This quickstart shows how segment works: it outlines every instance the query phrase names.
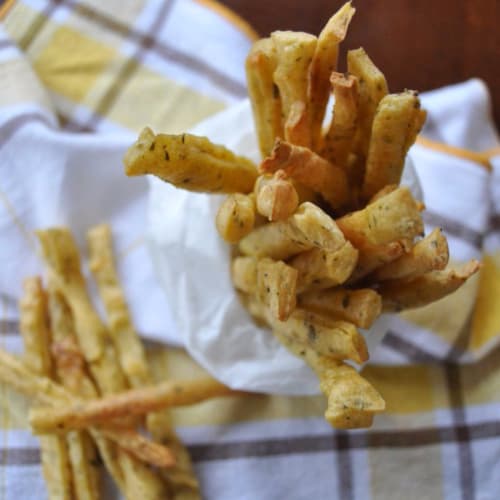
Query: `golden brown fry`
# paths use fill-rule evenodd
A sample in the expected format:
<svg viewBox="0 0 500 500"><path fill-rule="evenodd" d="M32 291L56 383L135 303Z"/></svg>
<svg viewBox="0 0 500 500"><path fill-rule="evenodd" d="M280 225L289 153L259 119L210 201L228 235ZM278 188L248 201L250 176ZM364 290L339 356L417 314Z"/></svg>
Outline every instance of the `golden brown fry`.
<svg viewBox="0 0 500 500"><path fill-rule="evenodd" d="M47 408L42 411L32 411L30 418L30 423L35 432L42 433L58 431L63 432L74 429L81 429L96 424L102 424L126 416L142 415L169 407L190 405L216 397L229 396L239 394L211 377L193 380L179 381L165 381L156 385L135 389L104 397L98 400L81 401L76 404L73 403L64 407Z"/></svg>
<svg viewBox="0 0 500 500"><path fill-rule="evenodd" d="M147 384L151 384L153 380L142 344L136 331L120 284L113 254L111 229L108 225L103 224L90 229L87 236L89 246L90 268L97 282L101 298L105 306L109 327L118 352L120 357L121 365L128 379L131 386L137 388ZM177 460L174 466L162 471L171 490L175 491L180 488L193 499L199 496L199 486L193 472L189 455L173 429L169 413L165 409L163 412L151 413L147 416L146 427L155 440L172 449ZM159 453L157 458L158 462L163 458L165 464L172 465L171 457L163 456ZM136 447L140 445L136 438L132 437ZM163 452L166 448L158 446L158 452Z"/></svg>
<svg viewBox="0 0 500 500"><path fill-rule="evenodd" d="M348 72L358 78L359 84L359 91L358 130L356 134L355 145L355 153L362 159L367 158L373 120L378 105L380 101L388 92L387 82L383 74L374 64L366 53L362 47L358 49L348 51L347 58Z"/></svg>
<svg viewBox="0 0 500 500"><path fill-rule="evenodd" d="M253 229L255 224L255 213L256 209L254 201L250 196L238 193L235 193L228 196L220 206L216 216L216 227L220 236L226 241L230 243L237 243Z"/></svg>
<svg viewBox="0 0 500 500"><path fill-rule="evenodd" d="M297 307L286 321L276 321L267 311L265 316L272 329L291 337L297 342L314 350L317 354L341 360L348 359L357 363L362 363L368 360L368 353L365 340L353 324L345 321L338 321Z"/></svg>
<svg viewBox="0 0 500 500"><path fill-rule="evenodd" d="M325 415L326 420L335 428L340 429L362 428L371 426L374 415L385 411L385 401L369 382L364 379L354 368L341 362L322 358L321 363L321 368L319 373L321 389L328 398L328 406Z"/></svg>
<svg viewBox="0 0 500 500"><path fill-rule="evenodd" d="M257 286L257 259L250 257L237 257L231 261L231 274L233 283L236 289L249 294L255 293Z"/></svg>
<svg viewBox="0 0 500 500"><path fill-rule="evenodd" d="M390 279L413 278L431 271L444 269L448 263L449 255L449 251L446 238L442 233L441 229L436 228L426 237L417 243L413 247L410 251L394 261L380 268L368 278L373 281L382 281Z"/></svg>
<svg viewBox="0 0 500 500"><path fill-rule="evenodd" d="M249 159L236 155L229 150L222 146L213 144L205 137L201 137L188 134L177 135L155 134L150 128L145 128L137 140L127 151L124 158L125 171L128 176L134 176L152 174L169 183L187 190L199 192L224 193L231 193L236 192L247 193L252 190L257 174L256 167Z"/></svg>
<svg viewBox="0 0 500 500"><path fill-rule="evenodd" d="M271 38L264 38L254 43L246 60L246 74L248 90L261 153L265 158L271 151L275 138L283 136L283 129L280 94L278 86L273 82L273 76L277 63L277 53Z"/></svg>
<svg viewBox="0 0 500 500"><path fill-rule="evenodd" d="M266 158L260 165L259 170L264 173L272 173L281 170L305 186L321 194L324 199L335 209L345 206L349 199L349 188L346 173L339 167L330 163L307 148L294 145L282 140L277 139L270 157Z"/></svg>
<svg viewBox="0 0 500 500"><path fill-rule="evenodd" d="M324 137L320 155L330 162L342 168L348 172L348 159L352 149L358 122L359 92L358 79L352 75L346 75L338 73L332 73L330 80L334 94L335 100L332 119L328 130Z"/></svg>
<svg viewBox="0 0 500 500"><path fill-rule="evenodd" d="M412 279L401 279L386 281L379 286L378 291L383 298L383 312L399 311L406 309L420 307L440 299L452 293L460 287L466 280L480 269L480 264L477 260L472 260L457 268L450 268L440 271L433 271Z"/></svg>
<svg viewBox="0 0 500 500"><path fill-rule="evenodd" d="M20 328L25 347L25 363L36 373L43 376L50 377L52 373L52 369L49 349L50 341L50 334L47 322L48 321L47 300L45 292L42 287L40 278L36 277L24 280L24 294L20 302ZM72 474L67 445L64 437L54 436L42 436L40 440L41 458L43 474L46 482L49 498L54 499L73 499L73 493Z"/></svg>
<svg viewBox="0 0 500 500"><path fill-rule="evenodd" d="M239 245L241 252L245 255L257 257L269 257L275 260L283 260L291 256L314 247L332 250L340 248L345 243L345 238L333 219L314 204L307 202L301 204L293 216L284 221L279 221L267 224L256 229L242 239Z"/></svg>
<svg viewBox="0 0 500 500"><path fill-rule="evenodd" d="M417 130L415 123L420 116L420 103L416 92L406 91L400 94L391 94L384 97L380 102L374 117L362 191L364 196L367 200L388 184L399 184L404 165L405 158L409 147L415 141ZM409 134L413 135L409 140Z"/></svg>
<svg viewBox="0 0 500 500"><path fill-rule="evenodd" d="M346 281L353 271L356 265L358 256L358 251L347 241L338 249L333 251L316 248L301 253L296 256L290 261L290 265L298 271L297 288L299 293L304 291L308 288L317 289L323 289L340 284Z"/></svg>
<svg viewBox="0 0 500 500"><path fill-rule="evenodd" d="M372 196L368 202L368 204L374 203L376 201L394 191L398 188L398 184L389 184L385 186Z"/></svg>
<svg viewBox="0 0 500 500"><path fill-rule="evenodd" d="M73 331L73 323L70 311L62 296L49 284L49 308L53 341L52 346L52 353L58 381L74 394L84 397L97 397L97 392L86 372L83 357L78 347ZM73 477L74 490L77 498L92 500L99 498L99 471L93 464L97 462L97 451L88 432L74 431L67 434L66 438ZM97 437L97 442L100 446L102 455L108 469L118 485L122 484L122 479L121 471L117 472L117 465L109 461L114 444Z"/></svg>
<svg viewBox="0 0 500 500"><path fill-rule="evenodd" d="M310 109L312 141L312 147L316 152L319 142L324 115L330 92L329 79L332 72L336 70L340 42L344 40L350 22L355 12L350 2L347 2L331 17L320 33L310 67L308 93Z"/></svg>
<svg viewBox="0 0 500 500"><path fill-rule="evenodd" d="M413 240L414 237L423 233L423 222L417 205L408 188L404 187L399 188L380 198L363 209L346 215L336 220L337 225L341 229L345 236L354 246L360 250L364 247L368 247L372 245L382 245L404 239Z"/></svg>
<svg viewBox="0 0 500 500"><path fill-rule="evenodd" d="M361 328L370 328L373 323L381 313L382 303L381 297L376 291L369 289L359 289L353 290L342 288L334 288L336 289L317 291L311 291L299 296L298 301L300 307L324 315L350 322Z"/></svg>
<svg viewBox="0 0 500 500"><path fill-rule="evenodd" d="M296 304L297 271L281 261L274 261L268 258L264 258L259 260L257 264L257 295L260 301L268 307L270 312L273 317L281 321L287 320L295 308Z"/></svg>
<svg viewBox="0 0 500 500"><path fill-rule="evenodd" d="M285 119L285 138L295 144L311 146L310 123L309 112L307 104L309 69L316 47L317 38L307 33L287 31L277 31L270 34L277 52L277 65L274 74L274 80L279 90L281 98L283 115Z"/></svg>
<svg viewBox="0 0 500 500"><path fill-rule="evenodd" d="M407 242L403 240L401 241L395 241L380 245L365 245L359 252L358 261L357 266L351 275L347 282L350 286L360 280L379 268L403 256L409 246Z"/></svg>
<svg viewBox="0 0 500 500"><path fill-rule="evenodd" d="M284 220L291 216L297 209L299 202L299 196L293 184L284 171L280 170L275 172L274 176L264 175L259 176L255 184L256 206L259 213L264 216L270 221Z"/></svg>

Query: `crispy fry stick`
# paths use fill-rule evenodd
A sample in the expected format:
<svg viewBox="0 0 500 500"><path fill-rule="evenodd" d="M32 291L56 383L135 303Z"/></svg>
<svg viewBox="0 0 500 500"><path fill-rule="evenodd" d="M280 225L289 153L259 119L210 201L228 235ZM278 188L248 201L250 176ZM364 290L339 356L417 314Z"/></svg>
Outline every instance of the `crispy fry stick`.
<svg viewBox="0 0 500 500"><path fill-rule="evenodd" d="M213 378L203 378L194 380L178 381L165 381L155 385L126 391L119 394L107 396L97 400L80 401L63 407L48 408L31 412L30 423L35 431L43 433L56 431L63 432L74 429L81 429L96 424L102 424L127 415L142 415L169 407L190 405L216 397L231 396L239 393L230 389Z"/></svg>
<svg viewBox="0 0 500 500"><path fill-rule="evenodd" d="M399 187L399 188L380 198L363 209L346 215L336 220L337 225L352 244L360 250L371 245L380 245L404 239L413 240L414 237L423 233L423 222L416 202L407 187Z"/></svg>
<svg viewBox="0 0 500 500"><path fill-rule="evenodd" d="M289 318L296 305L297 271L281 261L274 261L268 258L263 258L258 261L257 266L257 295L260 301L268 306L272 316L278 320L283 321Z"/></svg>
<svg viewBox="0 0 500 500"><path fill-rule="evenodd" d="M254 228L255 222L256 208L253 199L248 195L237 193L228 195L219 208L216 217L216 227L220 236L229 243L236 243L249 233Z"/></svg>
<svg viewBox="0 0 500 500"><path fill-rule="evenodd" d="M134 176L152 174L169 183L187 190L199 192L226 193L238 192L247 193L252 190L257 174L256 167L249 159L236 155L224 147L210 142L207 138L186 134L178 135L154 134L151 129L145 127L137 140L127 151L124 158L125 171L128 176Z"/></svg>
<svg viewBox="0 0 500 500"><path fill-rule="evenodd" d="M277 139L271 155L262 162L258 170L263 173L271 173L281 170L305 186L321 194L324 199L335 209L342 207L349 199L349 188L346 173L339 167L330 163L307 148L294 145L282 140Z"/></svg>
<svg viewBox="0 0 500 500"><path fill-rule="evenodd" d="M344 321L337 321L327 317L298 308L297 307L286 321L276 321L267 311L265 318L274 330L289 336L299 343L309 347L319 355L328 356L339 360L348 359L357 363L362 363L368 360L368 351L363 337L352 323Z"/></svg>
<svg viewBox="0 0 500 500"><path fill-rule="evenodd" d="M122 367L132 387L137 388L147 384L151 384L153 380L142 344L132 322L131 316L118 277L113 252L111 231L108 225L103 224L94 227L88 232L87 236L89 247L90 267L98 285L100 295L106 310L110 330L120 357ZM200 497L199 486L193 472L190 458L187 451L173 429L169 413L165 411L147 415L146 426L155 440L166 445L173 450L177 459L176 464L167 471L163 471L170 488L174 492L180 489L191 498Z"/></svg>
<svg viewBox="0 0 500 500"><path fill-rule="evenodd" d="M284 220L291 216L297 209L299 202L299 197L295 187L284 171L278 169L273 176L267 175L262 175L258 177L254 189L256 197L256 204L258 212L270 221Z"/></svg>
<svg viewBox="0 0 500 500"><path fill-rule="evenodd" d="M320 388L327 398L327 408L325 414L325 418L333 427L346 429L371 427L374 415L385 411L385 402L378 392L352 368L338 360L329 357L319 356L310 348L301 343L299 343L285 332L274 329L273 333L289 350L297 356L303 358L316 373L320 382Z"/></svg>
<svg viewBox="0 0 500 500"><path fill-rule="evenodd" d="M251 294L255 293L257 289L257 259L250 257L237 257L231 261L231 274L233 283L235 288L246 293Z"/></svg>
<svg viewBox="0 0 500 500"><path fill-rule="evenodd" d="M364 197L368 199L388 184L399 184L408 148L415 141L419 128L415 123L420 117L420 103L416 92L406 91L400 94L391 94L384 97L380 102L373 121L371 136L366 164L366 169L362 188Z"/></svg>
<svg viewBox="0 0 500 500"><path fill-rule="evenodd" d="M50 334L47 323L48 318L47 309L47 301L45 293L42 287L40 278L27 278L24 282L24 294L20 302L20 328L25 346L25 363L32 368L34 372L47 377L51 377L52 369L49 349L50 341ZM67 445L64 437L56 436L42 436L40 441L42 468L46 483L49 499L73 499L73 493L72 474Z"/></svg>
<svg viewBox="0 0 500 500"><path fill-rule="evenodd" d="M240 241L239 248L244 255L259 257L269 257L275 260L283 260L291 256L314 247L330 250L335 250L341 247L345 241L344 235L338 227L333 219L314 204L306 202L301 204L293 216L284 221L279 221L267 224L256 229Z"/></svg>
<svg viewBox="0 0 500 500"><path fill-rule="evenodd" d="M128 387L107 330L91 305L80 270L79 253L69 230L62 228L54 228L38 232L44 257L49 266L51 276L57 289L62 293L70 308L74 319L75 331L85 358L100 392L105 395L122 391ZM153 500L165 498L165 485L157 475L143 463L119 448L117 455L117 460L122 470L125 484L126 498L140 498Z"/></svg>
<svg viewBox="0 0 500 500"><path fill-rule="evenodd" d="M457 268L450 268L440 271L432 271L412 279L404 279L392 280L384 282L379 286L378 291L382 297L383 303L383 311L387 312L419 307L423 306L440 299L452 293L460 287L466 280L480 269L480 264L477 260L472 260Z"/></svg>
<svg viewBox="0 0 500 500"><path fill-rule="evenodd" d="M261 153L265 158L271 151L275 138L283 136L283 127L281 111L281 102L279 89L272 79L277 63L277 53L271 38L264 38L254 43L246 60L246 74L248 90Z"/></svg>
<svg viewBox="0 0 500 500"><path fill-rule="evenodd" d="M328 130L324 137L323 143L321 149L321 155L331 163L337 165L347 171L348 158L352 148L357 127L359 100L359 92L358 79L352 75L346 75L338 73L332 73L330 80L334 94L335 100L332 119Z"/></svg>
<svg viewBox="0 0 500 500"><path fill-rule="evenodd" d="M312 141L312 146L315 151L319 144L319 140L321 135L321 129L330 91L329 80L330 74L336 69L339 49L339 45L345 38L349 24L355 12L350 2L347 2L331 17L320 33L310 67L308 94L310 108Z"/></svg>
<svg viewBox="0 0 500 500"><path fill-rule="evenodd" d="M297 286L299 293L303 292L308 288L323 289L340 284L346 281L353 271L356 265L358 256L358 252L347 240L339 249L331 251L315 248L299 254L290 261L290 265L298 271Z"/></svg>
<svg viewBox="0 0 500 500"><path fill-rule="evenodd" d="M429 235L413 246L410 251L394 261L378 269L369 279L375 281L382 281L390 279L413 278L431 271L444 269L448 263L449 255L448 244L446 238L442 233L441 229L435 228Z"/></svg>
<svg viewBox="0 0 500 500"><path fill-rule="evenodd" d="M97 393L91 381L85 371L83 357L80 352L73 331L73 324L70 311L63 298L49 283L49 290L48 301L51 323L52 339L52 353L58 381L74 394L84 397L96 397ZM77 498L90 500L99 498L99 472L92 464L96 462L97 451L88 432L73 431L67 434L66 438L72 470L74 490ZM100 445L101 453L106 464L116 483L120 485L122 480L121 471L117 473L117 464L109 463L114 445L101 439Z"/></svg>
<svg viewBox="0 0 500 500"><path fill-rule="evenodd" d="M285 118L285 138L295 144L310 146L311 141L309 111L307 106L309 69L316 48L317 38L307 33L287 31L276 31L271 34L271 38L277 51L277 65L274 74L274 80L279 90L281 98L283 114Z"/></svg>
<svg viewBox="0 0 500 500"><path fill-rule="evenodd" d="M359 95L360 93L358 116L358 130L356 134L355 145L355 152L362 158L367 158L373 120L378 105L380 101L388 92L387 82L383 74L374 64L366 53L362 47L358 49L348 51L347 58L348 72L357 77L359 82Z"/></svg>
<svg viewBox="0 0 500 500"><path fill-rule="evenodd" d="M338 319L350 322L361 328L370 328L373 323L381 313L382 303L381 297L376 291L369 289L361 289L351 290L343 288L334 288L336 289L317 291L310 291L299 296L298 301L300 307L315 312Z"/></svg>

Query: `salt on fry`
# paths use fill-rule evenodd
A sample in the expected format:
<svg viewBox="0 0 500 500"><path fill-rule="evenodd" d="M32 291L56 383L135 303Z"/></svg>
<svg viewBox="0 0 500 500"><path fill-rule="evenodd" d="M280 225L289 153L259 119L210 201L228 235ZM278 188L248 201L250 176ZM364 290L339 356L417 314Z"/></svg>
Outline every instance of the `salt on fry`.
<svg viewBox="0 0 500 500"><path fill-rule="evenodd" d="M309 202L304 202L299 207L293 216L284 221L273 222L257 228L239 242L239 248L244 255L256 257L269 257L275 260L284 260L291 256L314 247L332 250L339 248L345 241L344 235L337 226L334 220L317 206Z"/></svg>
<svg viewBox="0 0 500 500"><path fill-rule="evenodd" d="M406 309L420 307L440 299L452 293L460 287L466 280L480 269L480 263L474 259L461 266L456 268L450 268L439 271L433 271L411 279L397 279L383 282L378 288L378 293L382 296L383 304L383 312L389 312L400 311Z"/></svg>
<svg viewBox="0 0 500 500"><path fill-rule="evenodd" d="M128 176L134 176L152 174L167 182L187 190L199 192L224 193L231 193L236 192L247 193L252 190L257 174L255 165L249 159L236 155L224 147L212 143L205 137L201 137L189 134L176 135L156 134L149 128L145 128L137 140L127 151L124 158L125 172Z"/></svg>
<svg viewBox="0 0 500 500"><path fill-rule="evenodd" d="M25 279L24 284L24 294L20 302L20 330L25 344L25 363L32 368L35 373L51 378L52 370L49 347L50 343L50 332L48 326L47 298L39 277ZM48 492L49 498L65 499L69 500L73 498L72 474L67 445L64 437L56 436L42 436L40 441L42 469Z"/></svg>
<svg viewBox="0 0 500 500"><path fill-rule="evenodd" d="M339 287L329 290L313 291L309 291L299 296L298 301L299 307L334 318L350 322L361 328L370 328L373 323L381 313L382 305L382 301L380 296L375 290L369 289L357 289L353 290Z"/></svg>
<svg viewBox="0 0 500 500"><path fill-rule="evenodd" d="M367 158L370 141L372 125L376 110L381 99L388 94L388 88L386 80L383 74L375 65L362 47L358 49L348 51L347 56L347 62L348 72L358 78L359 84L358 130L356 135L354 152L363 159Z"/></svg>
<svg viewBox="0 0 500 500"><path fill-rule="evenodd" d="M335 99L332 119L328 130L323 139L321 150L321 156L328 160L333 164L341 167L348 172L348 159L353 146L358 121L359 91L358 80L354 75L335 73L331 75L330 81L332 86Z"/></svg>
<svg viewBox="0 0 500 500"><path fill-rule="evenodd" d="M281 98L283 115L285 119L284 130L286 139L296 144L307 146L311 146L310 123L308 105L308 90L309 68L316 48L317 40L315 36L306 33L287 31L275 31L270 35L277 52L277 65L274 74L274 81L278 87Z"/></svg>
<svg viewBox="0 0 500 500"><path fill-rule="evenodd" d="M118 276L113 253L111 229L109 225L101 224L90 229L87 234L89 249L90 268L98 285L99 293L104 304L110 330L120 358L121 365L131 386L136 388L152 383L152 375L150 371L142 344L134 327L132 320ZM161 470L172 492L181 488L193 498L200 497L199 486L193 472L189 454L173 430L170 416L166 410L158 413L150 413L146 420L146 426L155 440L166 445L173 450L177 462L167 470Z"/></svg>
<svg viewBox="0 0 500 500"><path fill-rule="evenodd" d="M284 171L278 169L273 176L269 175L263 175L259 176L256 182L254 190L256 197L256 207L258 212L270 221L284 220L291 216L297 209L299 202L299 197L295 187Z"/></svg>
<svg viewBox="0 0 500 500"><path fill-rule="evenodd" d="M416 120L420 117L420 103L416 92L406 91L399 94L389 94L382 99L377 108L373 122L362 190L364 196L367 200L387 184L399 184L401 177L408 148L414 141L419 130L415 125Z"/></svg>
<svg viewBox="0 0 500 500"><path fill-rule="evenodd" d="M347 239L358 249L371 245L381 245L395 241L406 239L410 240L423 233L423 223L418 206L408 188L404 187L399 188L378 199L364 208L346 215L336 220L337 225L342 231Z"/></svg>
<svg viewBox="0 0 500 500"><path fill-rule="evenodd" d="M349 201L349 187L346 173L339 167L330 163L326 160L309 149L277 139L271 155L260 164L259 171L263 173L273 173L281 169L288 175L305 186L320 194L335 210L343 206Z"/></svg>
<svg viewBox="0 0 500 500"><path fill-rule="evenodd" d="M445 268L448 262L449 256L449 250L447 241L440 228L436 228L427 236L413 246L410 251L394 261L380 268L369 277L370 280L377 281L384 281L389 279L412 278L434 270L441 270Z"/></svg>
<svg viewBox="0 0 500 500"><path fill-rule="evenodd" d="M223 239L229 243L236 243L249 233L254 228L256 209L254 200L248 195L237 193L229 195L222 203L219 208L216 215L216 227L219 234Z"/></svg>
<svg viewBox="0 0 500 500"><path fill-rule="evenodd" d="M263 258L258 261L257 266L257 295L260 301L268 307L272 316L278 320L283 321L289 318L296 306L297 270L281 261L274 261L268 258Z"/></svg>
<svg viewBox="0 0 500 500"><path fill-rule="evenodd" d="M349 24L355 12L351 2L347 2L332 16L322 30L319 36L310 67L308 94L310 108L312 143L312 147L314 150L318 147L324 115L330 92L329 82L329 78L332 72L336 70L339 49L339 45L345 38Z"/></svg>
<svg viewBox="0 0 500 500"><path fill-rule="evenodd" d="M270 38L265 38L255 42L250 51L245 63L248 90L261 154L263 158L270 153L276 137L283 137L283 125L279 87L273 82L273 75L276 68L277 60L276 50L274 44Z"/></svg>
<svg viewBox="0 0 500 500"><path fill-rule="evenodd" d="M289 265L298 271L297 285L297 289L299 293L307 289L325 289L345 282L349 277L357 264L358 252L350 243L346 241L338 249L332 250L327 250L316 248L303 252L292 258Z"/></svg>

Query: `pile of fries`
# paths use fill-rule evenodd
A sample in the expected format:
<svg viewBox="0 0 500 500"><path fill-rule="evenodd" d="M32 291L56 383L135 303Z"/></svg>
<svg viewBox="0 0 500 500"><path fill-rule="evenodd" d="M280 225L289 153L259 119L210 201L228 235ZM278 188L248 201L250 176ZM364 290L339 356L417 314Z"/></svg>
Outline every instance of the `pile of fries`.
<svg viewBox="0 0 500 500"><path fill-rule="evenodd" d="M385 410L385 400L350 364L368 361L367 346L358 328L369 329L379 314L422 306L453 292L478 270L480 264L474 260L458 268L446 268L449 256L446 238L438 228L424 238L423 203L413 198L408 188L399 186L407 153L426 119L416 91L389 94L385 77L362 48L347 52L347 73L336 72L339 49L355 10L348 2L328 22L318 37L300 32L278 31L254 44L246 61L247 82L262 159L259 166L204 138L191 135L156 135L147 127L125 155L126 175L153 174L178 187L193 191L229 194L217 212L216 227L222 239L235 246L231 266L234 285L251 315L268 325L280 341L315 370L328 401L326 419L336 428L370 427L375 414ZM335 99L330 123L323 125L331 93Z"/></svg>
<svg viewBox="0 0 500 500"><path fill-rule="evenodd" d="M20 302L21 323L20 327L25 347L23 360L0 349L0 381L34 400L36 404L30 411L30 424L35 434L40 434L41 459L50 499L82 499L95 500L100 498L100 466L102 462L124 497L131 500L201 499L198 482L194 474L188 452L174 431L167 407L191 404L214 397L235 394L229 389L212 378L181 381L167 381L154 385L143 347L135 330L117 275L109 226L100 224L88 231L89 266L95 279L106 314L106 323L100 319L90 300L80 266L80 256L71 232L66 228L52 228L38 232L43 256L48 268L46 290L40 277L27 278L24 283L24 294Z"/></svg>

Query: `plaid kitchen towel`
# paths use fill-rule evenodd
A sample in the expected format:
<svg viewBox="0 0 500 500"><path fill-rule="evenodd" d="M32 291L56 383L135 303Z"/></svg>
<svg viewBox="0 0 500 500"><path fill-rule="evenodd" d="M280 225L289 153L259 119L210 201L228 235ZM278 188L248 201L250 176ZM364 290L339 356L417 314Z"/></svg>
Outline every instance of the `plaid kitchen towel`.
<svg viewBox="0 0 500 500"><path fill-rule="evenodd" d="M210 402L174 412L179 431L189 445L206 499L441 499L496 499L500 478L500 311L497 306L500 295L500 147L490 116L488 91L482 82L473 80L426 94L421 98L430 115L423 136L411 151L424 189L428 227L442 226L449 239L452 257L459 261L478 256L484 264L479 277L447 300L397 317L364 373L387 400L387 413L377 418L373 429L336 433L323 420L323 397L248 396ZM147 183L122 176L121 155L139 129L146 124L165 132L178 133L246 96L243 61L255 34L249 26L219 4L209 1L86 0L21 0L5 3L0 38L0 70L2 85L0 96L0 311L0 346L20 353L17 308L21 279L41 270L32 231L63 222L71 226L81 244L88 226L109 219L116 236L120 270L139 330L147 337L178 342L143 243ZM30 435L26 421L27 401L0 386L0 500L45 498L36 438ZM155 347L148 354L158 377L190 377L202 370L181 350Z"/></svg>

